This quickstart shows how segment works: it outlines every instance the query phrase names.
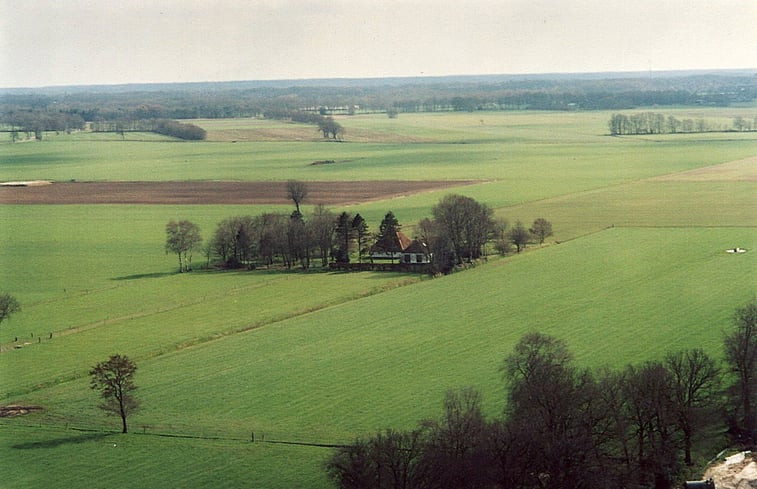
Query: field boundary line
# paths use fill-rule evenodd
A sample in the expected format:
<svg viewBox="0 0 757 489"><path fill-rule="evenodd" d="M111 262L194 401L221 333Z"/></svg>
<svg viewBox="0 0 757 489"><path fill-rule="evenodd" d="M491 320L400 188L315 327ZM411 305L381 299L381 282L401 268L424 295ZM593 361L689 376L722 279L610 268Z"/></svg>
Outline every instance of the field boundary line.
<svg viewBox="0 0 757 489"><path fill-rule="evenodd" d="M308 308L296 310L289 313L251 323L241 327L209 334L164 347L152 352L147 352L143 355L134 356L138 360L151 360L166 355L171 354L233 336L256 330L288 320L352 302L410 285L421 283L424 279L414 276L380 286L358 293L353 294L341 300L322 303ZM24 388L11 392L6 393L6 397L20 396L83 378L87 375L87 371L71 373L67 376ZM147 314L139 318L171 311L165 310ZM94 329L103 322L99 322L88 329ZM197 305L204 301L200 301L189 305ZM178 306L172 310L190 306ZM12 350L7 350L0 353L7 353ZM257 285L254 287L261 287L264 285Z"/></svg>
<svg viewBox="0 0 757 489"><path fill-rule="evenodd" d="M228 441L239 442L243 444L262 444L283 445L320 448L344 448L352 445L341 443L308 442L302 441L274 440L261 439L257 440L250 437L244 437L229 435L204 435L185 433L180 432L176 433L144 430L140 432L138 428L132 428L127 435L136 436L196 440L219 441ZM117 437L123 434L118 430L76 426L61 426L54 422L46 423L42 422L37 424L21 423L13 423L14 427L33 429L41 428L42 427L56 429L63 432L68 432L70 431L82 433L101 434L105 436L113 436Z"/></svg>
<svg viewBox="0 0 757 489"><path fill-rule="evenodd" d="M271 280L264 281L266 282L240 287L236 287L225 291L210 295L205 295L200 299L177 303L173 305L142 312L136 312L129 314L99 320L78 325L69 326L62 329L53 329L52 332L57 337L70 335L95 329L108 325L136 319L139 319L198 305L203 303L209 298L225 297L231 293L236 293L248 291L268 286ZM118 285L100 289L75 296L82 296L103 291L107 291L122 287L126 287L128 285ZM10 351L5 349L5 347L16 344L16 342L0 343L0 354ZM52 303L61 299L53 299L49 301L34 303L34 305L38 305L46 303ZM34 346L33 342L28 346Z"/></svg>
<svg viewBox="0 0 757 489"><path fill-rule="evenodd" d="M634 229L636 228L641 229L757 229L757 225L616 225L613 227L629 229Z"/></svg>

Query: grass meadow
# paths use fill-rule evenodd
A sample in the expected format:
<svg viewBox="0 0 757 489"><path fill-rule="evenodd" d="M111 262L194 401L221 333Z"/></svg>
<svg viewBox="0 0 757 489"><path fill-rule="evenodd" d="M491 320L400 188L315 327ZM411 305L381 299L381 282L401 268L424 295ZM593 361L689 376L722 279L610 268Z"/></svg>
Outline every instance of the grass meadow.
<svg viewBox="0 0 757 489"><path fill-rule="evenodd" d="M399 274L253 271L176 273L175 257L163 253L164 225L170 218L194 220L208 237L218 221L228 216L289 208L229 206L0 206L0 273L2 288L18 296L24 310L0 326L0 404L41 405L45 410L17 418L0 419L0 456L4 460L3 483L13 487L292 487L330 487L321 468L331 449L321 445L339 444L386 427L407 428L440 413L445 390L470 385L482 391L489 415L502 411L505 389L497 368L524 332L539 331L565 338L580 365L614 368L659 357L669 350L699 347L720 358L722 333L729 327L733 311L757 294L757 163L716 166L757 155L757 134L714 133L676 137L614 138L604 135L610 113L545 113L403 114L396 120L373 114L340 119L347 131L345 143L320 142L310 126L242 120L198 121L214 141L187 143L129 134L123 139L101 134L46 135L44 141L0 145L0 180L161 180L214 179L259 180L484 179L488 182L458 189L486 203L512 222L546 216L556 233L545 246L532 246L519 256L495 257L468 271L434 279ZM102 414L88 385L87 369L116 352L135 358L142 409L130 418L131 434L115 434L119 422ZM365 216L374 230L386 210L392 210L409 232L445 192L433 192L348 207ZM747 109L664 110L665 114L715 119L748 114ZM335 159L338 164L309 166L319 159ZM750 251L737 255L724 252L736 245ZM709 171L692 178L689 171L703 168Z"/></svg>

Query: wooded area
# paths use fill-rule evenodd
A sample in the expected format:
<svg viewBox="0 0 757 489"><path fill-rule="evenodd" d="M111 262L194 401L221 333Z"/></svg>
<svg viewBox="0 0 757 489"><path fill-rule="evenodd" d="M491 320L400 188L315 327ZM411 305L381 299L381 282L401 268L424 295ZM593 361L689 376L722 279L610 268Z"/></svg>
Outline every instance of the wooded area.
<svg viewBox="0 0 757 489"><path fill-rule="evenodd" d="M0 93L0 123L9 131L24 131L41 135L41 131L63 131L83 128L85 122L97 123L94 127L125 131L135 126L152 126L146 121L168 119L263 117L317 124L325 137L337 139L341 132L341 126L330 124L329 115L349 115L368 112L382 112L393 118L404 112L504 110L614 110L650 106L724 106L753 101L757 96L757 77L739 72L717 72L713 74L673 73L651 77L637 74L556 75L412 78L352 80L309 80L266 82L234 82L46 88L42 89L8 89ZM186 139L200 139L194 130Z"/></svg>
<svg viewBox="0 0 757 489"><path fill-rule="evenodd" d="M393 257L403 252L396 242L402 226L396 216L389 210L382 220L376 233L372 233L367 222L359 213L354 215L346 211L336 214L323 205L317 205L309 216L300 212L300 205L307 195L307 183L298 181L288 181L286 193L296 206L292 214L274 213L230 217L219 222L211 238L203 244L199 228L190 221L170 221L166 226L166 252L177 254L180 272L190 272L193 253L202 252L206 259L206 266L213 264L227 268L255 268L259 266L282 266L289 269L298 266L307 271L317 259L323 268L333 265L343 268L356 258L358 264L371 257L372 250L377 248ZM514 245L518 253L533 241L541 243L552 234L552 224L544 218L537 218L529 230L519 221L511 228L505 219L494 219L491 207L469 197L449 193L432 208L432 218L424 218L416 227L417 238L423 245L429 257L427 265L413 270L435 273L449 273L459 266L484 257L487 253L486 245L493 241L495 250L502 255L511 252Z"/></svg>

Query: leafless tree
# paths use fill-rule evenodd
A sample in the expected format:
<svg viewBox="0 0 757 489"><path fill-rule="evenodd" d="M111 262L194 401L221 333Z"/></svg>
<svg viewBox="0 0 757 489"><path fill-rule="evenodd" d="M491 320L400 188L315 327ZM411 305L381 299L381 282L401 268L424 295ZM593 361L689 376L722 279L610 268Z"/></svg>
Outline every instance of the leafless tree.
<svg viewBox="0 0 757 489"><path fill-rule="evenodd" d="M522 249L525 249L526 245L530 242L532 238L531 234L520 221L517 221L514 227L510 229L507 235L509 239L516 247L517 252L520 253Z"/></svg>
<svg viewBox="0 0 757 489"><path fill-rule="evenodd" d="M736 330L726 336L724 340L725 358L731 372L736 378L735 387L739 400L743 418L743 427L750 443L755 443L755 397L757 393L757 301L753 300L745 306L737 310L734 317Z"/></svg>
<svg viewBox="0 0 757 489"><path fill-rule="evenodd" d="M334 225L336 217L332 212L322 205L319 205L314 208L313 215L307 223L314 246L320 254L322 267L327 267L329 254L332 248L334 239Z"/></svg>
<svg viewBox="0 0 757 489"><path fill-rule="evenodd" d="M134 398L133 393L137 388L134 382L133 378L137 368L134 362L127 357L117 354L111 356L108 360L97 364L89 372L91 379L91 389L100 391L103 402L100 406L105 411L119 415L122 421L122 433L127 433L127 416L136 410L139 405L138 401Z"/></svg>
<svg viewBox="0 0 757 489"><path fill-rule="evenodd" d="M493 228L493 211L488 205L480 203L470 197L454 194L449 194L442 198L438 204L432 208L432 212L440 233L445 235L452 246L452 251L458 263L479 258L483 253L483 248L486 243Z"/></svg>
<svg viewBox="0 0 757 489"><path fill-rule="evenodd" d="M715 397L719 383L720 373L714 361L701 348L666 354L665 364L672 377L672 393L673 409L679 428L683 435L685 464L692 465L691 455L693 436L705 419L714 417Z"/></svg>
<svg viewBox="0 0 757 489"><path fill-rule="evenodd" d="M307 196L308 192L307 186L304 182L295 180L289 180L286 184L287 193L290 200L294 201L296 208L296 212L301 215L300 205L304 200Z"/></svg>
<svg viewBox="0 0 757 489"><path fill-rule="evenodd" d="M546 238L553 235L552 225L549 221L544 218L537 218L533 223L531 228L529 230L532 236L536 237L539 241L539 245L543 244Z"/></svg>
<svg viewBox="0 0 757 489"><path fill-rule="evenodd" d="M165 249L167 254L169 252L177 254L179 262L179 271L182 272L191 270L192 253L200 248L202 241L199 227L195 224L187 220L183 220L178 222L171 220L166 224L166 240Z"/></svg>

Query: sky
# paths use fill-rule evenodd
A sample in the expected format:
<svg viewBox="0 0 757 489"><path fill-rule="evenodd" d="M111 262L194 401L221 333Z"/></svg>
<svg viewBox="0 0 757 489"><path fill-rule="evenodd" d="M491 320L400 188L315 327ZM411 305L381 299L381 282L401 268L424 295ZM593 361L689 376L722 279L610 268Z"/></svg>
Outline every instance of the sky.
<svg viewBox="0 0 757 489"><path fill-rule="evenodd" d="M757 68L757 0L272 0L0 0L0 88L72 85L321 78L352 78L470 74L514 74Z"/></svg>

